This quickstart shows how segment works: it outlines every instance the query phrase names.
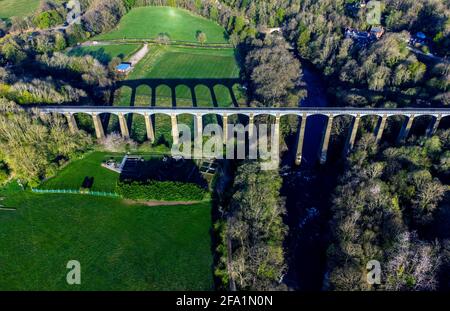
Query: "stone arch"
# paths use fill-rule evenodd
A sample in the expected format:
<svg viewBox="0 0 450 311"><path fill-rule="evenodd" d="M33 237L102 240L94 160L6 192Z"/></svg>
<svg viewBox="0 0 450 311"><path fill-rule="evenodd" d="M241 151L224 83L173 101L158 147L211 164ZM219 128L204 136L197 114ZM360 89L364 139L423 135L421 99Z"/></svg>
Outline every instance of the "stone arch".
<svg viewBox="0 0 450 311"><path fill-rule="evenodd" d="M171 116L165 113L158 112L151 115L154 121L153 125L154 129L155 136L155 140L154 145L163 145L169 148L172 144L172 137L171 120Z"/></svg>
<svg viewBox="0 0 450 311"><path fill-rule="evenodd" d="M415 116L409 135L418 136L422 136L426 134L427 130L428 127L433 120L435 118L431 115L427 114L422 114L424 115L419 115Z"/></svg>
<svg viewBox="0 0 450 311"><path fill-rule="evenodd" d="M182 124L186 125L190 128L191 134L191 141L193 141L195 132L194 124L196 121L196 117L194 114L190 113L181 113L177 115L177 120L178 124ZM204 127L203 121L202 123L202 127Z"/></svg>
<svg viewBox="0 0 450 311"><path fill-rule="evenodd" d="M366 114L361 116L360 121L359 131L358 133L357 140L365 133L375 133L380 122L381 117L377 114Z"/></svg>
<svg viewBox="0 0 450 311"><path fill-rule="evenodd" d="M73 114L74 117L77 124L78 129L83 130L88 133L92 135L95 135L95 130L91 114L83 112L78 112Z"/></svg>
<svg viewBox="0 0 450 311"><path fill-rule="evenodd" d="M447 116L442 116L437 129L440 130L445 129L449 129L450 127L450 115L445 115Z"/></svg>
<svg viewBox="0 0 450 311"><path fill-rule="evenodd" d="M396 143L403 124L407 119L407 115L397 114L392 114L387 117L386 125L384 131L383 135L381 139L381 142L387 142L391 144L392 144Z"/></svg>
<svg viewBox="0 0 450 311"><path fill-rule="evenodd" d="M286 113L281 115L280 121L281 125L281 129L282 133L294 134L297 133L298 128L301 123L302 118L301 114L290 113Z"/></svg>
<svg viewBox="0 0 450 311"><path fill-rule="evenodd" d="M103 112L105 113L99 113L98 116L100 117L105 135L110 135L108 134L116 133L121 134L121 133L118 116L114 113L109 113Z"/></svg>
<svg viewBox="0 0 450 311"><path fill-rule="evenodd" d="M145 84L140 84L136 89L136 94L134 104L134 106L151 106L152 102L152 93L153 93L152 89L149 85Z"/></svg>
<svg viewBox="0 0 450 311"><path fill-rule="evenodd" d="M320 116L326 118L324 119L328 118L329 115L327 113L317 112L313 112L315 113L311 113L309 116L309 117L313 117ZM335 116L334 114L333 117Z"/></svg>
<svg viewBox="0 0 450 311"><path fill-rule="evenodd" d="M146 129L145 120L143 115L139 113L134 113L130 112L125 114L125 118L130 136L130 138L139 143L142 143L147 140L147 134Z"/></svg>
<svg viewBox="0 0 450 311"><path fill-rule="evenodd" d="M340 117L350 116L348 117L354 117L355 115L356 114L349 113L345 111L340 111L337 113L333 114L334 119L335 118Z"/></svg>
<svg viewBox="0 0 450 311"><path fill-rule="evenodd" d="M245 127L249 122L250 118L249 118L248 114L239 113L239 111L227 115L228 122L227 123L227 133L225 134L228 140L238 139L240 134L239 134L235 131L232 132L232 136L231 136L229 131L231 131L233 127L241 125ZM249 145L248 134L246 131L245 136L245 142L244 149L245 155L248 155L249 149ZM237 156L239 147L238 147L236 148L235 149L235 156ZM225 127L222 127L222 128L225 133ZM223 123L223 119L221 118L222 119L222 123ZM236 140L235 143L236 145Z"/></svg>
<svg viewBox="0 0 450 311"><path fill-rule="evenodd" d="M355 116L347 113L340 113L333 115L333 122L331 128L331 132L328 149L328 159L335 160L341 156L342 152L345 152L346 144L351 131L353 126L353 121L355 120Z"/></svg>

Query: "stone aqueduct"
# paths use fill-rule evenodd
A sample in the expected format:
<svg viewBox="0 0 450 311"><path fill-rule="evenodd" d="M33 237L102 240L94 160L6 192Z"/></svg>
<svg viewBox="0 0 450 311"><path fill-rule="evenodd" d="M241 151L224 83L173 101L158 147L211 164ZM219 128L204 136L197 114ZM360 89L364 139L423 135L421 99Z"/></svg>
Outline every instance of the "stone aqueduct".
<svg viewBox="0 0 450 311"><path fill-rule="evenodd" d="M393 109L361 108L314 108L310 107L288 108L240 108L234 107L230 108L172 107L168 108L162 107L129 107L107 106L42 106L38 109L44 114L53 113L62 114L66 116L71 131L77 131L78 129L74 115L78 113L84 113L92 116L97 138L103 138L105 134L100 117L103 114L112 114L118 116L121 132L124 137L129 137L129 131L125 116L129 114L138 114L144 116L147 134L147 138L151 141L155 140L154 124L151 115L162 114L168 115L171 119L173 143L179 143L179 135L177 119L178 115L187 114L194 116L197 126L195 136L196 143L202 138L203 124L203 116L212 114L222 117L224 140L225 144L228 140L228 117L235 115L243 115L248 117L249 125L254 125L254 116L263 115L269 115L274 117L275 136L280 134L280 120L281 116L294 115L301 118L298 134L296 157L296 163L300 164L302 157L303 144L305 136L305 130L308 117L315 115L324 115L328 119L324 128L320 149L319 159L322 164L326 162L333 121L335 117L342 115L353 116L347 137L345 152L350 151L354 145L359 124L362 117L367 116L378 116L378 123L374 134L377 142L381 139L388 118L392 116L405 116L398 138L399 143L407 138L415 118L423 116L432 116L431 120L425 135L432 135L437 129L442 118L450 116L450 109L440 108L426 108L422 109L416 108Z"/></svg>

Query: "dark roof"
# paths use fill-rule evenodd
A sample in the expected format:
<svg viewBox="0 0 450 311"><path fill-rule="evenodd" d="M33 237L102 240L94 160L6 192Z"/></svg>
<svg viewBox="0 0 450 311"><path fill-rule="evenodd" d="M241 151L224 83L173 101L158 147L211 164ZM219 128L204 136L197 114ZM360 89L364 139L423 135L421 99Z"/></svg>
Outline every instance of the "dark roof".
<svg viewBox="0 0 450 311"><path fill-rule="evenodd" d="M379 26L375 26L371 28L371 32L378 32L376 33L380 32L383 32L383 27Z"/></svg>

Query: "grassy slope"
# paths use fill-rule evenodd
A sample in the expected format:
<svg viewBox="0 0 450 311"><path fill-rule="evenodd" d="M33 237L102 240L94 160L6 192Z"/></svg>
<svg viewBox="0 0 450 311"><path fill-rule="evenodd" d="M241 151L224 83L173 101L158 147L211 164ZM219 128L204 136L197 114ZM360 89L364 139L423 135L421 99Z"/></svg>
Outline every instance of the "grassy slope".
<svg viewBox="0 0 450 311"><path fill-rule="evenodd" d="M24 16L28 14L33 12L38 6L40 0L0 0L0 18L9 18L13 16Z"/></svg>
<svg viewBox="0 0 450 311"><path fill-rule="evenodd" d="M208 202L190 206L174 206L152 207L134 205L128 206L116 199L77 195L39 195L21 191L14 193L8 193L2 204L9 207L16 207L18 211L0 211L0 290L207 290L213 287L211 266L212 262L209 231L211 227L210 206ZM67 262L73 259L81 262L81 286L68 286L66 282ZM0 191L0 196L6 195Z"/></svg>
<svg viewBox="0 0 450 311"><path fill-rule="evenodd" d="M113 45L97 46L81 47L77 47L69 51L68 54L70 56L78 56L91 55L102 63L106 64L114 57L119 57L126 60L142 46L138 44L124 44L122 45Z"/></svg>
<svg viewBox="0 0 450 311"><path fill-rule="evenodd" d="M114 192L116 183L119 177L119 174L100 166L101 162L110 158L115 154L98 152L94 152L86 156L83 160L81 160L72 162L58 173L58 175L44 182L40 188L45 189L72 189L76 190L80 188L85 177L94 177L94 182L91 190L95 191ZM123 157L120 155L115 155L120 159Z"/></svg>
<svg viewBox="0 0 450 311"><path fill-rule="evenodd" d="M124 16L116 29L108 33L99 35L94 39L101 40L130 38L145 39L152 39L161 33L169 33L171 40L182 41L197 42L196 35L197 31L203 31L207 36L207 42L212 43L227 43L225 36L225 30L217 24L209 20L199 16L194 15L186 10L168 7L141 7L132 9L129 13Z"/></svg>

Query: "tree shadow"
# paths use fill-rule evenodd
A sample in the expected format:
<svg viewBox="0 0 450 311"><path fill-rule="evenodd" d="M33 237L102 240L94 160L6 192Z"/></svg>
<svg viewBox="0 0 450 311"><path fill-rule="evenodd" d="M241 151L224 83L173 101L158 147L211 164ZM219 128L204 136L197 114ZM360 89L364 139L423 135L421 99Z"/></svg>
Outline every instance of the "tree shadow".
<svg viewBox="0 0 450 311"><path fill-rule="evenodd" d="M86 176L83 181L81 185L81 188L86 189L91 189L94 183L94 177L92 177Z"/></svg>

